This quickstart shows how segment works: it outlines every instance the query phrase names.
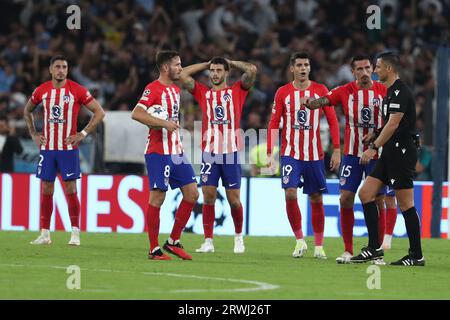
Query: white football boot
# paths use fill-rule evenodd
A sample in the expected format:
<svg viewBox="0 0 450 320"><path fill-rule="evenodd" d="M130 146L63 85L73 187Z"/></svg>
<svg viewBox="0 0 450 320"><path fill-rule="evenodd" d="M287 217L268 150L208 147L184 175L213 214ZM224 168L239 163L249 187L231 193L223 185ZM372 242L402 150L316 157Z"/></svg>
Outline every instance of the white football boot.
<svg viewBox="0 0 450 320"><path fill-rule="evenodd" d="M199 253L213 253L214 251L213 239L209 238L206 238L204 243L203 243L199 249L196 249L196 252Z"/></svg>
<svg viewBox="0 0 450 320"><path fill-rule="evenodd" d="M336 258L336 262L339 264L346 264L350 263L350 259L354 256L347 251L345 251L342 255Z"/></svg>
<svg viewBox="0 0 450 320"><path fill-rule="evenodd" d="M238 234L240 235L236 235L234 239L234 253L239 254L241 254L245 252L245 249L244 242L242 234Z"/></svg>
<svg viewBox="0 0 450 320"><path fill-rule="evenodd" d="M71 235L70 241L68 243L69 245L76 246L80 246L80 232L79 228L75 227L74 226Z"/></svg>
<svg viewBox="0 0 450 320"><path fill-rule="evenodd" d="M314 255L315 258L320 259L327 259L327 257L323 248L323 246L315 246Z"/></svg>
<svg viewBox="0 0 450 320"><path fill-rule="evenodd" d="M52 243L50 236L50 231L47 229L43 229L42 228L41 233L38 238L33 241L30 242L30 244L37 245L48 245Z"/></svg>
<svg viewBox="0 0 450 320"><path fill-rule="evenodd" d="M307 245L305 240L303 239L298 239L294 250L292 254L292 255L294 258L298 258L303 257L303 256L307 251Z"/></svg>

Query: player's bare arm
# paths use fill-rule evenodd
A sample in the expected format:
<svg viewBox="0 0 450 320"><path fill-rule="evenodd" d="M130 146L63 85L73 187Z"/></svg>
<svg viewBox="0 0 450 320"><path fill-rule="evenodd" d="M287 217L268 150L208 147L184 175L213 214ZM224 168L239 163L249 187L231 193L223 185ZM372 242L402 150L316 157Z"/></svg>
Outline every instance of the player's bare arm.
<svg viewBox="0 0 450 320"><path fill-rule="evenodd" d="M141 106L138 105L133 109L132 114L132 119L141 123L148 126L157 127L162 127L166 129L170 132L171 132L176 130L181 127L176 123L172 121L168 121L154 117L147 113Z"/></svg>
<svg viewBox="0 0 450 320"><path fill-rule="evenodd" d="M239 61L234 61L228 60L229 63L231 68L235 68L245 73L241 76L242 86L243 88L248 90L252 87L254 83L256 78L257 68L255 65L247 62Z"/></svg>
<svg viewBox="0 0 450 320"><path fill-rule="evenodd" d="M209 66L209 62L203 62L205 63L200 63L188 66L189 67L184 67L183 70L180 75L180 81L184 88L191 92L194 90L195 84L195 80L191 76L195 74L202 71L207 70Z"/></svg>
<svg viewBox="0 0 450 320"><path fill-rule="evenodd" d="M394 113L390 115L390 116L388 121L380 133L378 137L373 142L373 147L375 148L370 148L366 150L363 154L360 159L360 164L367 164L375 155L378 152L377 149L383 146L392 136L394 134L400 123L400 122L404 115L404 113Z"/></svg>
<svg viewBox="0 0 450 320"><path fill-rule="evenodd" d="M330 105L330 103L329 99L325 96L317 99L305 98L301 98L301 104L305 105L308 109L313 110L324 107L325 106Z"/></svg>
<svg viewBox="0 0 450 320"><path fill-rule="evenodd" d="M36 132L36 130L32 113L35 110L36 106L29 99L25 107L24 114L24 119L27 125L30 135L35 142L38 146L46 144L46 140L44 135L41 134Z"/></svg>
<svg viewBox="0 0 450 320"><path fill-rule="evenodd" d="M82 131L70 136L66 138L65 142L68 144L77 145L89 134L93 132L97 126L103 119L105 115L105 112L96 99L91 100L88 104L84 106L93 113L93 115L89 122L86 126Z"/></svg>

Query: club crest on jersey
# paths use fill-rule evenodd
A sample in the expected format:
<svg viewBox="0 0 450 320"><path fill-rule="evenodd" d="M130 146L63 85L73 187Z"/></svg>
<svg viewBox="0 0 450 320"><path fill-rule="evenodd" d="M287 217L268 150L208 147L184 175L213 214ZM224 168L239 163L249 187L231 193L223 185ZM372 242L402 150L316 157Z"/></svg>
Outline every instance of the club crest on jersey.
<svg viewBox="0 0 450 320"><path fill-rule="evenodd" d="M304 110L299 110L297 113L297 122L302 125L304 125L307 121L308 120L307 118L308 116L306 111Z"/></svg>
<svg viewBox="0 0 450 320"><path fill-rule="evenodd" d="M379 108L381 104L381 100L377 98L373 98L373 103L372 101L373 107L377 107Z"/></svg>
<svg viewBox="0 0 450 320"><path fill-rule="evenodd" d="M169 184L169 178L164 178L164 182L165 186L168 186Z"/></svg>
<svg viewBox="0 0 450 320"><path fill-rule="evenodd" d="M361 120L365 123L366 123L370 122L372 117L372 113L370 108L365 106L361 110Z"/></svg>
<svg viewBox="0 0 450 320"><path fill-rule="evenodd" d="M288 184L290 179L289 180L289 176L285 176L282 178L283 184Z"/></svg>
<svg viewBox="0 0 450 320"><path fill-rule="evenodd" d="M68 95L64 95L63 97L63 101L64 103L68 103L70 100L70 96Z"/></svg>
<svg viewBox="0 0 450 320"><path fill-rule="evenodd" d="M37 170L37 174L40 175L42 170L42 167L38 167Z"/></svg>
<svg viewBox="0 0 450 320"><path fill-rule="evenodd" d="M208 180L208 175L205 174L201 176L202 182L206 183Z"/></svg>
<svg viewBox="0 0 450 320"><path fill-rule="evenodd" d="M174 113L178 113L179 111L179 105L178 104L174 104L172 108L172 109Z"/></svg>
<svg viewBox="0 0 450 320"><path fill-rule="evenodd" d="M148 96L151 92L151 90L147 89L143 92L143 96Z"/></svg>
<svg viewBox="0 0 450 320"><path fill-rule="evenodd" d="M341 186L345 185L346 183L346 178L340 178L339 183Z"/></svg>
<svg viewBox="0 0 450 320"><path fill-rule="evenodd" d="M229 93L225 93L223 97L224 100L228 102L229 101L231 100L231 95Z"/></svg>
<svg viewBox="0 0 450 320"><path fill-rule="evenodd" d="M56 105L53 105L52 108L52 114L53 118L59 118L61 115L61 110L60 106Z"/></svg>
<svg viewBox="0 0 450 320"><path fill-rule="evenodd" d="M221 120L224 118L224 108L222 106L218 105L219 106L216 106L214 110L215 116L216 119Z"/></svg>

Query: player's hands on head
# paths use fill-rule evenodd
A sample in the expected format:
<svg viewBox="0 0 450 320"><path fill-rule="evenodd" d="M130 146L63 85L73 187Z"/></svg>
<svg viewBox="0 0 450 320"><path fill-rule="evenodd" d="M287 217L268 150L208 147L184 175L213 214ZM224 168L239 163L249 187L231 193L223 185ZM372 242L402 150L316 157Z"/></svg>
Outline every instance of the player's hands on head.
<svg viewBox="0 0 450 320"><path fill-rule="evenodd" d="M65 139L65 143L68 144L75 146L76 146L86 137L80 132L76 133L78 134L72 135L70 136Z"/></svg>
<svg viewBox="0 0 450 320"><path fill-rule="evenodd" d="M41 134L37 133L33 135L32 138L34 141L38 146L45 145L46 145L46 141L47 143L45 136Z"/></svg>
<svg viewBox="0 0 450 320"><path fill-rule="evenodd" d="M180 125L172 121L166 121L166 125L164 127L170 132L172 132L180 128Z"/></svg>

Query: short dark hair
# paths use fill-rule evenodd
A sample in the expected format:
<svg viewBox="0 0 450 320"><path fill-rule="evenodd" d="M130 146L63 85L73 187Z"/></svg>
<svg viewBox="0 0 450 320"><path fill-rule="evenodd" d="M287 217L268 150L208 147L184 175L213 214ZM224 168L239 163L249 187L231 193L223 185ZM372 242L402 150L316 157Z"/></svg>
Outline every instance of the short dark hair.
<svg viewBox="0 0 450 320"><path fill-rule="evenodd" d="M392 52L386 52L378 55L377 59L382 59L384 63L391 66L394 70L394 71L398 73L400 69L400 59L398 55Z"/></svg>
<svg viewBox="0 0 450 320"><path fill-rule="evenodd" d="M353 70L355 66L355 62L358 61L368 60L371 64L371 58L367 55L355 55L357 56L353 56L351 60L351 67Z"/></svg>
<svg viewBox="0 0 450 320"><path fill-rule="evenodd" d="M54 64L53 63L57 61L58 60L62 60L67 62L67 59L62 55L55 55L57 56L53 56L50 60L50 66Z"/></svg>
<svg viewBox="0 0 450 320"><path fill-rule="evenodd" d="M179 56L178 52L174 51L172 51L166 50L168 51L159 51L156 55L156 65L159 71L160 70L161 70L162 65L166 64L175 57Z"/></svg>
<svg viewBox="0 0 450 320"><path fill-rule="evenodd" d="M210 62L209 67L212 64L219 64L224 66L225 71L229 71L230 67L228 62L225 58L221 57L215 57L211 59Z"/></svg>
<svg viewBox="0 0 450 320"><path fill-rule="evenodd" d="M292 67L295 63L296 59L308 59L310 62L310 57L308 53L304 52L295 52L297 53L293 53L290 58L290 64Z"/></svg>

